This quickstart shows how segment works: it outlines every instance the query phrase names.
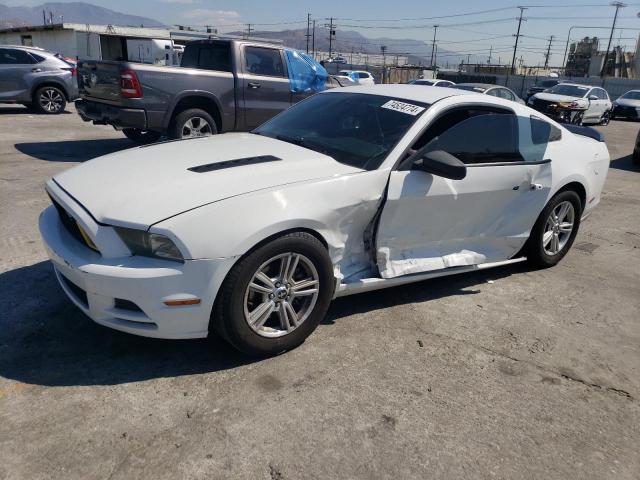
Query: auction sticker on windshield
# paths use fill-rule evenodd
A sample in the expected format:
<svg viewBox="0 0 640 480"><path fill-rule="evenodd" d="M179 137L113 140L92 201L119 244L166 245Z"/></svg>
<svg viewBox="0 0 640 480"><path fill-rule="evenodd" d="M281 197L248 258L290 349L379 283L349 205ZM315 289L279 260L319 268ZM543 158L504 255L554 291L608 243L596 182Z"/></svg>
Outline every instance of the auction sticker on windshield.
<svg viewBox="0 0 640 480"><path fill-rule="evenodd" d="M420 106L402 102L394 100L391 100L380 106L384 108L396 111L415 116L419 114L425 110L425 108Z"/></svg>

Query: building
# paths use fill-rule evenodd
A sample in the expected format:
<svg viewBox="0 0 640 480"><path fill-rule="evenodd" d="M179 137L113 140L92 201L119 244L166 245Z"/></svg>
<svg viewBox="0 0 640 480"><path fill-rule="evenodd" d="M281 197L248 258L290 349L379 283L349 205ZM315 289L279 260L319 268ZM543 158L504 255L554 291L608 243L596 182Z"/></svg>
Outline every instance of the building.
<svg viewBox="0 0 640 480"><path fill-rule="evenodd" d="M586 37L578 42L571 43L566 63L565 75L572 77L585 77L590 75L590 70L593 58L598 54L599 39L596 37Z"/></svg>
<svg viewBox="0 0 640 480"><path fill-rule="evenodd" d="M82 24L62 23L36 26L16 27L0 30L0 44L35 46L75 59L114 60L126 60L146 63L179 64L181 48L176 46L185 44L189 41L204 38L218 37L216 31L202 32L190 30L178 29ZM272 44L279 41L269 40Z"/></svg>

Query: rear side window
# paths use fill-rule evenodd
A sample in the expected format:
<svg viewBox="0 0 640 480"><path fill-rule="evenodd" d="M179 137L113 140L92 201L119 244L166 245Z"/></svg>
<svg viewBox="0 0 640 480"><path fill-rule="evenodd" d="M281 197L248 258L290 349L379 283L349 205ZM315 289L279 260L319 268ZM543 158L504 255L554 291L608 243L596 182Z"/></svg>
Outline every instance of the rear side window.
<svg viewBox="0 0 640 480"><path fill-rule="evenodd" d="M359 72L358 75L359 78L368 78L371 76L368 73L364 72Z"/></svg>
<svg viewBox="0 0 640 480"><path fill-rule="evenodd" d="M256 75L284 77L284 68L282 58L279 50L269 48L255 47L249 47L249 46L244 49L247 72Z"/></svg>
<svg viewBox="0 0 640 480"><path fill-rule="evenodd" d="M0 64L32 64L36 61L26 52L21 50L7 49L0 49Z"/></svg>
<svg viewBox="0 0 640 480"><path fill-rule="evenodd" d="M474 164L504 162L520 162L524 160L519 150L518 139L517 117L511 112L493 110L466 110L462 109L450 112L444 115L433 124L424 135L423 143L426 147L425 152L443 150L453 155L466 164Z"/></svg>
<svg viewBox="0 0 640 480"><path fill-rule="evenodd" d="M187 68L196 68L208 70L229 72L231 71L230 44L226 42L221 42L217 43L213 42L204 44L188 44L185 49L182 60L181 66Z"/></svg>
<svg viewBox="0 0 640 480"><path fill-rule="evenodd" d="M532 141L534 145L539 145L560 140L562 137L561 130L549 123L536 116L531 116L530 120Z"/></svg>

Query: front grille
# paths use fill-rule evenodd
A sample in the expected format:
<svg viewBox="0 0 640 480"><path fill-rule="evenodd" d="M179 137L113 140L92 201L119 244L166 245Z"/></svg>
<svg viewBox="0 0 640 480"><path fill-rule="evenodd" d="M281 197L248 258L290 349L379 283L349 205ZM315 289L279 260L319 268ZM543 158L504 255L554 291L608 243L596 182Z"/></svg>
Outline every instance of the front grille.
<svg viewBox="0 0 640 480"><path fill-rule="evenodd" d="M534 98L533 101L532 105L531 105L534 109L543 113L547 113L549 105L553 105L557 103L558 102L544 100L536 98Z"/></svg>
<svg viewBox="0 0 640 480"><path fill-rule="evenodd" d="M61 274L60 273L60 277L63 281L65 285L83 305L88 309L88 300L86 292L81 288Z"/></svg>
<svg viewBox="0 0 640 480"><path fill-rule="evenodd" d="M98 251L96 247L86 239L84 235L76 221L54 198L50 196L51 200L59 215L61 222L65 228L71 235L73 237L81 243L94 251Z"/></svg>
<svg viewBox="0 0 640 480"><path fill-rule="evenodd" d="M138 305L131 301L123 299L118 298L114 298L114 308L124 310L139 312L143 313L143 312Z"/></svg>

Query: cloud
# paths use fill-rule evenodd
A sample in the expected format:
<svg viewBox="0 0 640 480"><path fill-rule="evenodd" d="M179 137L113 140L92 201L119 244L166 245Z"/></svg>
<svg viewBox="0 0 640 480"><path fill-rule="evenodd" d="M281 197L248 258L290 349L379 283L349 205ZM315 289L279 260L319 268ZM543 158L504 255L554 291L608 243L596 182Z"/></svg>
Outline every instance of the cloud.
<svg viewBox="0 0 640 480"><path fill-rule="evenodd" d="M214 26L228 24L239 24L241 19L240 15L237 11L231 10L198 9L193 9L185 12L182 15L183 18L191 20L196 20L198 25L210 25Z"/></svg>

